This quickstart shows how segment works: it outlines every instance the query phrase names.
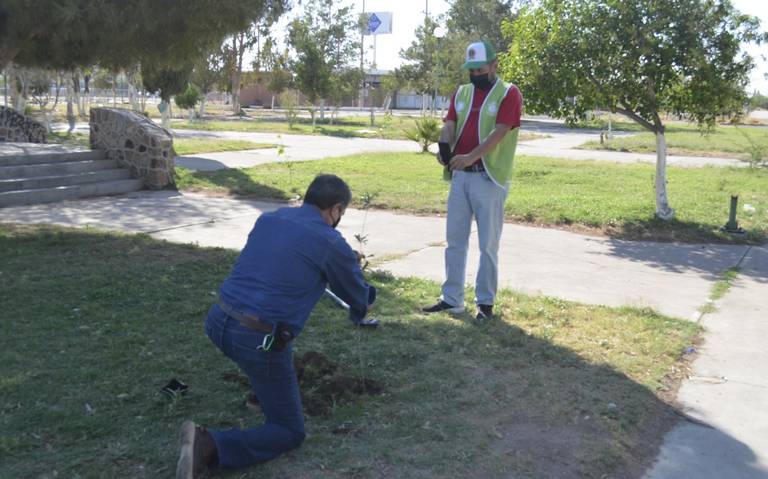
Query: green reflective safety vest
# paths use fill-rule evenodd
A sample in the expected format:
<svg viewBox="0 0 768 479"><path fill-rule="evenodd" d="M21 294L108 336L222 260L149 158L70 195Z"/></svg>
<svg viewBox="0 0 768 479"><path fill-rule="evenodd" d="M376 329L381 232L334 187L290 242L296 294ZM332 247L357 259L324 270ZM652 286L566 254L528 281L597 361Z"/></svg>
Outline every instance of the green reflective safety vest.
<svg viewBox="0 0 768 479"><path fill-rule="evenodd" d="M482 157L483 164L490 178L499 186L505 188L509 187L512 172L513 162L517 144L519 128L513 128L507 133L491 152ZM487 95L481 107L478 128L479 145L492 133L496 126L496 117L502 101L505 97L511 85L498 79ZM457 115L455 142L452 146L453 151L466 123L473 101L474 87L471 83L460 86L456 94L454 107Z"/></svg>

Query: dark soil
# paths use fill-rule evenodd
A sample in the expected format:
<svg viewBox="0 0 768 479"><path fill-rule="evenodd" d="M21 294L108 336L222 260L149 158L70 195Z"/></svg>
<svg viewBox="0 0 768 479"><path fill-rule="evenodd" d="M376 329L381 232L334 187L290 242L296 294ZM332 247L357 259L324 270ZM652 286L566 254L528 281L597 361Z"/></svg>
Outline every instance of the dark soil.
<svg viewBox="0 0 768 479"><path fill-rule="evenodd" d="M308 416L320 416L328 413L334 406L350 400L356 396L367 394L380 394L383 390L382 386L372 379L347 376L340 373L338 365L322 353L314 351L308 351L302 356L294 355L294 364L301 392L304 411ZM225 381L232 382L250 389L250 383L247 377L241 374L233 373L226 373L221 376Z"/></svg>

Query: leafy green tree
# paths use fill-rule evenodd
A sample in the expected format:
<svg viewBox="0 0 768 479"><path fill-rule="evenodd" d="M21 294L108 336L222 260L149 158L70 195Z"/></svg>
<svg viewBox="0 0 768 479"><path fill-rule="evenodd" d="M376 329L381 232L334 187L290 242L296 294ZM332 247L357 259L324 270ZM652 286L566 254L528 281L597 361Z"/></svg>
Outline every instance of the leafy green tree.
<svg viewBox="0 0 768 479"><path fill-rule="evenodd" d="M402 66L394 70L387 82L387 89L392 93L392 88L413 90L420 94L436 94L445 97L452 95L458 85L467 82L466 72L459 68L463 62L467 45L481 37L475 37L458 30L448 30L444 38L437 35L441 19L436 21L431 18L425 18L424 22L415 31L416 38L407 49L401 50L400 56L406 63Z"/></svg>
<svg viewBox="0 0 768 479"><path fill-rule="evenodd" d="M142 65L142 79L144 87L148 92L160 94L161 102L158 107L162 115L162 125L165 129L170 127L170 98L183 92L187 89L192 70L192 65L187 65L175 68L167 67L160 67L150 64Z"/></svg>
<svg viewBox="0 0 768 479"><path fill-rule="evenodd" d="M331 87L327 98L333 106L330 124L333 124L334 119L338 112L340 107L347 101L353 100L357 97L362 77L359 68L353 67L349 67L341 70L334 71L331 77Z"/></svg>
<svg viewBox="0 0 768 479"><path fill-rule="evenodd" d="M201 94L200 90L193 84L189 84L184 92L175 96L174 100L177 106L180 108L189 110L189 118L191 122L193 120L196 106L200 102Z"/></svg>
<svg viewBox="0 0 768 479"><path fill-rule="evenodd" d="M205 117L205 107L207 94L213 91L217 85L222 84L226 79L225 65L222 53L217 51L208 55L202 57L194 64L190 81L200 92L200 104L199 115L201 119Z"/></svg>
<svg viewBox="0 0 768 479"><path fill-rule="evenodd" d="M472 41L482 40L490 42L498 51L506 50L509 46L510 39L506 38L502 31L502 20L513 19L517 9L521 4L530 3L525 0L454 0L446 16L446 23L451 36L451 40L460 38L464 48Z"/></svg>
<svg viewBox="0 0 768 479"><path fill-rule="evenodd" d="M406 63L395 70L394 77L402 86L406 86L420 94L428 94L435 89L438 71L437 62L437 50L438 40L434 33L439 24L430 17L425 17L424 21L415 31L416 38L408 48L400 51L400 56Z"/></svg>
<svg viewBox="0 0 768 479"><path fill-rule="evenodd" d="M236 33L223 44L222 49L230 76L229 90L232 95L233 114L241 114L240 96L241 84L245 55L255 47L259 48L262 39L269 38L270 28L286 10L290 8L290 3L286 0L272 0L263 3L262 7L258 14L257 19L246 28ZM260 60L261 55L257 51L256 62Z"/></svg>
<svg viewBox="0 0 768 479"><path fill-rule="evenodd" d="M752 110L759 109L763 109L768 110L768 96L764 95L757 91L755 91L752 95L749 100L749 109Z"/></svg>
<svg viewBox="0 0 768 479"><path fill-rule="evenodd" d="M28 70L27 75L29 92L33 101L38 107L43 116L45 128L50 133L52 133L50 121L50 115L56 108L59 102L61 89L63 81L63 75L57 72L36 68ZM51 94L52 85L55 85L54 89L55 94ZM53 102L52 106L48 109L48 104Z"/></svg>
<svg viewBox="0 0 768 479"><path fill-rule="evenodd" d="M268 75L268 90L278 95L287 89L293 87L293 73L290 69L290 60L287 48L281 52L270 35L265 40L258 62L254 62L254 71L265 71Z"/></svg>
<svg viewBox="0 0 768 479"><path fill-rule="evenodd" d="M190 63L202 52L219 46L226 35L244 30L282 1L272 0L131 0L3 0L0 4L0 70L12 61L24 65L36 65L70 70L76 66L89 66L97 63L107 68L116 70L142 63L171 66Z"/></svg>
<svg viewBox="0 0 768 479"><path fill-rule="evenodd" d="M332 79L333 74L352 67L356 62L360 44L356 37L358 21L352 16L351 7L335 8L333 0L311 0L306 4L303 16L293 21L289 28L288 42L296 53L293 68L296 76L295 80L299 89L314 106L321 99L323 107L334 83ZM315 115L312 111L313 125L315 122Z"/></svg>
<svg viewBox="0 0 768 479"><path fill-rule="evenodd" d="M719 116L734 114L742 109L746 96L744 91L753 62L749 56L740 52L742 42L762 39L758 19L738 13L728 0L542 0L537 6L524 8L515 22L505 24L504 30L514 41L506 54L502 55L500 70L503 76L517 84L525 96L526 110L531 113L545 113L572 121L583 118L587 111L601 107L625 115L656 135L657 161L655 182L656 215L664 220L675 217L667 196L665 127L661 117L662 112L672 112L711 128Z"/></svg>

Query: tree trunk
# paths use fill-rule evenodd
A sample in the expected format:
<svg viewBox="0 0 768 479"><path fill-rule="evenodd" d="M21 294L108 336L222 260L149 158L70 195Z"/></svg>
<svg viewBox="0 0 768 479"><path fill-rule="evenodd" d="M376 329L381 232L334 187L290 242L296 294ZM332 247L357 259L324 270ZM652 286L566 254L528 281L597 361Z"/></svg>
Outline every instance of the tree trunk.
<svg viewBox="0 0 768 479"><path fill-rule="evenodd" d="M83 107L83 112L89 112L91 102L92 102L90 86L90 82L91 76L90 74L84 74Z"/></svg>
<svg viewBox="0 0 768 479"><path fill-rule="evenodd" d="M656 144L657 158L655 183L656 205L656 216L664 220L670 220L674 218L675 212L669 205L667 194L666 163L666 141L664 131L656 133Z"/></svg>
<svg viewBox="0 0 768 479"><path fill-rule="evenodd" d="M160 106L161 114L161 126L166 129L170 129L170 106L169 102L165 100L161 100Z"/></svg>
<svg viewBox="0 0 768 479"><path fill-rule="evenodd" d="M10 99L11 107L24 116L27 102L27 86L22 72L12 66L8 68L8 77L9 83L8 87L10 91Z"/></svg>
<svg viewBox="0 0 768 479"><path fill-rule="evenodd" d="M75 94L74 79L71 75L67 75L67 98L66 115L69 126L69 130L70 134L75 128L76 124L76 118L74 114L73 101L74 103Z"/></svg>
<svg viewBox="0 0 768 479"><path fill-rule="evenodd" d="M74 114L73 101L70 95L68 95L67 102L67 112L66 114L69 127L68 132L71 133L75 129L76 125L76 118Z"/></svg>
<svg viewBox="0 0 768 479"><path fill-rule="evenodd" d="M45 108L44 104L43 106L42 104L40 108L43 114L44 124L45 129L48 134L52 134L52 129L50 124L49 111Z"/></svg>
<svg viewBox="0 0 768 479"><path fill-rule="evenodd" d="M129 100L131 107L134 112L140 112L140 106L137 97L137 91L133 83L129 78L128 84L129 92Z"/></svg>
<svg viewBox="0 0 768 479"><path fill-rule="evenodd" d="M321 99L320 102L320 120L322 123L325 119L325 99Z"/></svg>
<svg viewBox="0 0 768 479"><path fill-rule="evenodd" d="M242 111L240 103L240 88L241 72L235 71L232 76L231 80L232 102L233 113L238 116Z"/></svg>
<svg viewBox="0 0 768 479"><path fill-rule="evenodd" d="M199 116L200 120L204 119L206 100L207 94L203 93L201 96L201 101L200 105Z"/></svg>
<svg viewBox="0 0 768 479"><path fill-rule="evenodd" d="M77 111L77 118L84 118L83 106L81 102L80 87L80 74L78 70L72 73L71 77L72 97L76 107Z"/></svg>

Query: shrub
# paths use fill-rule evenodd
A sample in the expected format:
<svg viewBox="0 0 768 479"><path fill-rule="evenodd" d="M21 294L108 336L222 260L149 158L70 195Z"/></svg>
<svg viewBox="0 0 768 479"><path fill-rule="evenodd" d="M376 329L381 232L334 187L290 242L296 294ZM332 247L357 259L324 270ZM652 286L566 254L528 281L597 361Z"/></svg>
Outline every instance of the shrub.
<svg viewBox="0 0 768 479"><path fill-rule="evenodd" d="M424 116L416 121L414 128L405 130L405 134L407 138L420 144L422 148L422 153L428 152L428 147L439 140L441 127L438 119L433 117Z"/></svg>
<svg viewBox="0 0 768 479"><path fill-rule="evenodd" d="M286 118L288 122L290 127L292 128L298 116L298 100L295 92L286 90L279 94L279 98L280 106L284 109Z"/></svg>

